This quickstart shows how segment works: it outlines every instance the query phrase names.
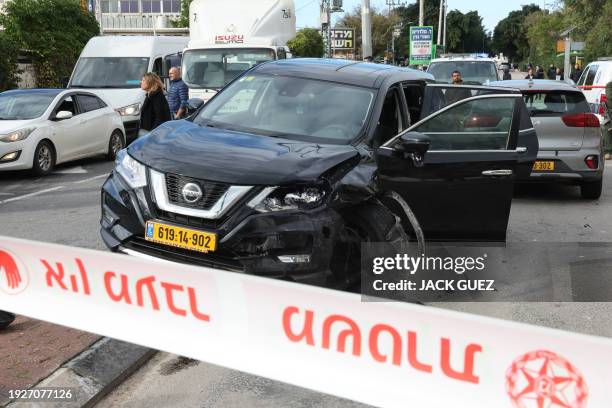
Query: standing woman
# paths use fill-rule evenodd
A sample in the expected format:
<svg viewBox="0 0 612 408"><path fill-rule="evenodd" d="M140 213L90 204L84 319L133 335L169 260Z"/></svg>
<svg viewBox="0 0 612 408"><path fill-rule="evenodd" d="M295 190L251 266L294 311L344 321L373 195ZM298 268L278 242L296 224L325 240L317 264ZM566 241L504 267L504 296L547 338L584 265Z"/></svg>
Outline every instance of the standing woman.
<svg viewBox="0 0 612 408"><path fill-rule="evenodd" d="M167 121L171 120L171 116L169 106L163 91L163 83L157 74L148 71L143 77L141 81L141 87L147 94L141 110L139 137L153 130L163 123Z"/></svg>

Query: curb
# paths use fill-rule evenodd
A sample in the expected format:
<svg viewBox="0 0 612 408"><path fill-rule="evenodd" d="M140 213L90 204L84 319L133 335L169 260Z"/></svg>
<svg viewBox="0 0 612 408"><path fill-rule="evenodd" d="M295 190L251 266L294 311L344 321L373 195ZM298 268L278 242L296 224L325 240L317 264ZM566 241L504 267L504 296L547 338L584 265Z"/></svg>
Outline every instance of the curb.
<svg viewBox="0 0 612 408"><path fill-rule="evenodd" d="M94 405L150 359L157 351L140 346L108 338L103 338L63 365L52 374L31 388L53 388L57 387L72 388L74 395L72 401L44 402L13 402L7 405L8 408L42 407L47 408L65 408L90 407Z"/></svg>

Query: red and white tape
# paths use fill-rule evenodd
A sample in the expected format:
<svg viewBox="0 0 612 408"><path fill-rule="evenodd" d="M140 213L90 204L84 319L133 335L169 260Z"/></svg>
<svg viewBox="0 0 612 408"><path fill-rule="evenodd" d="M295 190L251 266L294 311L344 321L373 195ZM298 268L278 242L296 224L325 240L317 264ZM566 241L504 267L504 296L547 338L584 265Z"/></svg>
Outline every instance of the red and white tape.
<svg viewBox="0 0 612 408"><path fill-rule="evenodd" d="M363 303L359 295L210 269L137 259L122 255L10 238L0 237L0 309L181 355L373 405L395 407L536 407L609 408L612 404L612 340L503 321L417 305L381 302Z"/></svg>

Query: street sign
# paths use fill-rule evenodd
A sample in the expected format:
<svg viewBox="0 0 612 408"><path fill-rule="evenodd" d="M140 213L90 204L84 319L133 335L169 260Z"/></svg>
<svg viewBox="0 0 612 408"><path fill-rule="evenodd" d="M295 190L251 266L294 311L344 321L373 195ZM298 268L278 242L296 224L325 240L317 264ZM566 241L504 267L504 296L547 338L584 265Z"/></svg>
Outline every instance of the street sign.
<svg viewBox="0 0 612 408"><path fill-rule="evenodd" d="M428 65L431 61L433 49L433 26L414 26L410 28L410 65Z"/></svg>
<svg viewBox="0 0 612 408"><path fill-rule="evenodd" d="M336 28L331 30L331 39L332 43L331 45L333 50L355 50L355 29L351 28Z"/></svg>

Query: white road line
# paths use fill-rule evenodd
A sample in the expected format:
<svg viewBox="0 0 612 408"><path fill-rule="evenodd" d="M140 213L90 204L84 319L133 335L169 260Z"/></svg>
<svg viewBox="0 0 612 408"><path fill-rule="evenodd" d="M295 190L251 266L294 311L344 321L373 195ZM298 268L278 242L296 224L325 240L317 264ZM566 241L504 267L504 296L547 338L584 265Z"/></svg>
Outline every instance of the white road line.
<svg viewBox="0 0 612 408"><path fill-rule="evenodd" d="M65 186L58 186L56 187L55 187L27 194L3 200L0 201L0 205L15 201L16 201L28 198L46 193L58 190L64 187Z"/></svg>
<svg viewBox="0 0 612 408"><path fill-rule="evenodd" d="M79 184L105 177L108 177L108 174L103 174L101 175L100 175L85 179L73 182L70 184Z"/></svg>

